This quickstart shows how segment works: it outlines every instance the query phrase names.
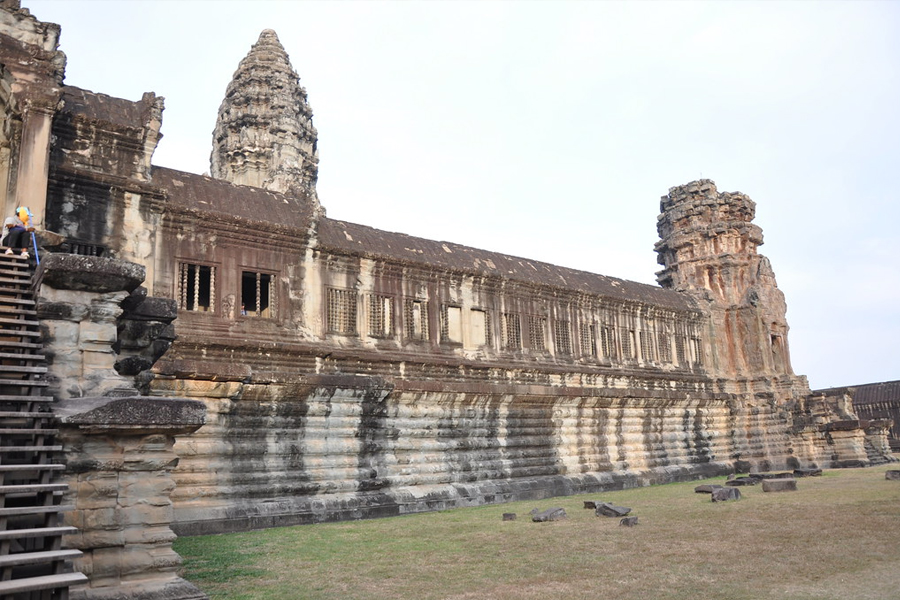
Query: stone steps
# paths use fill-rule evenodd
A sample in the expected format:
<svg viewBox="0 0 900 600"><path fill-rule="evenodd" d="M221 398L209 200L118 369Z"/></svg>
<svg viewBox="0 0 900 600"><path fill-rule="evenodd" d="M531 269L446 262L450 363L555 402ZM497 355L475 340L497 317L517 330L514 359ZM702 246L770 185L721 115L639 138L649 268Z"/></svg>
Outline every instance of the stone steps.
<svg viewBox="0 0 900 600"><path fill-rule="evenodd" d="M26 396L5 394L0 396L0 403L29 403L33 402L40 403L52 403L54 398L39 396Z"/></svg>
<svg viewBox="0 0 900 600"><path fill-rule="evenodd" d="M0 581L0 597L6 598L9 595L26 593L64 588L74 585L88 582L87 576L79 572L71 572L6 581Z"/></svg>
<svg viewBox="0 0 900 600"><path fill-rule="evenodd" d="M43 344L39 343L31 342L22 342L4 341L0 341L0 348L9 349L15 348L30 349L43 349ZM10 336L1 336L4 337L12 337Z"/></svg>
<svg viewBox="0 0 900 600"><path fill-rule="evenodd" d="M12 329L7 329L2 327L2 324L0 324L0 337L11 336L22 336L34 338L40 337L41 335L40 331L35 331Z"/></svg>
<svg viewBox="0 0 900 600"><path fill-rule="evenodd" d="M36 367L34 366L6 365L0 364L0 373L19 372L17 373L36 374L43 374L47 372L47 367L41 366Z"/></svg>
<svg viewBox="0 0 900 600"><path fill-rule="evenodd" d="M31 299L19 298L13 298L5 296L0 293L0 305L10 304L14 305L25 306L34 306L35 302ZM14 290L17 294L21 292L18 290ZM0 287L0 292L2 292L3 287Z"/></svg>
<svg viewBox="0 0 900 600"><path fill-rule="evenodd" d="M47 464L0 464L0 473L21 472L44 471L60 471L65 469L65 464L49 463Z"/></svg>
<svg viewBox="0 0 900 600"><path fill-rule="evenodd" d="M32 565L37 564L46 564L54 561L78 558L81 554L80 550L67 549L63 550L24 553L0 556L0 569L16 566Z"/></svg>
<svg viewBox="0 0 900 600"><path fill-rule="evenodd" d="M0 411L0 419L8 418L21 419L54 419L55 415L50 412L30 412L8 411Z"/></svg>
<svg viewBox="0 0 900 600"><path fill-rule="evenodd" d="M72 505L64 505L60 505L16 507L6 508L0 508L0 518L4 517L28 515L65 512L76 508Z"/></svg>
<svg viewBox="0 0 900 600"><path fill-rule="evenodd" d="M40 380L18 379L0 379L0 386L6 385L10 386L31 387L48 387L48 382Z"/></svg>
<svg viewBox="0 0 900 600"><path fill-rule="evenodd" d="M0 417L0 533L0 598L21 598L60 599L68 597L68 586L88 581L86 576L71 569L71 560L82 555L79 550L61 550L62 536L78 532L75 527L59 526L61 513L72 510L73 506L62 504L63 494L69 485L54 482L52 477L66 468L51 461L63 448L54 442L59 430L48 426L55 418L52 412L39 412L38 406L51 406L53 398L40 395L49 383L40 379L47 371L40 336L40 322L36 320L28 260L0 253L0 364Z"/></svg>
<svg viewBox="0 0 900 600"><path fill-rule="evenodd" d="M62 446L55 446L45 445L43 446L0 446L0 453L29 452L41 453L54 452L62 452Z"/></svg>

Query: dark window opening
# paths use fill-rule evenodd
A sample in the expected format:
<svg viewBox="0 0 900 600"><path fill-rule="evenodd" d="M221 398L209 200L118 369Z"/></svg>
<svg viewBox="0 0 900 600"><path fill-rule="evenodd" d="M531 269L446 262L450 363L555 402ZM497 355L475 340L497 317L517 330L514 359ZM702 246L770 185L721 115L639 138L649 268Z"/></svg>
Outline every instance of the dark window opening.
<svg viewBox="0 0 900 600"><path fill-rule="evenodd" d="M183 263L180 266L180 283L179 306L182 310L209 312L214 312L215 268L208 266Z"/></svg>
<svg viewBox="0 0 900 600"><path fill-rule="evenodd" d="M269 318L274 316L274 308L272 300L272 274L243 271L241 281L241 315L265 317Z"/></svg>

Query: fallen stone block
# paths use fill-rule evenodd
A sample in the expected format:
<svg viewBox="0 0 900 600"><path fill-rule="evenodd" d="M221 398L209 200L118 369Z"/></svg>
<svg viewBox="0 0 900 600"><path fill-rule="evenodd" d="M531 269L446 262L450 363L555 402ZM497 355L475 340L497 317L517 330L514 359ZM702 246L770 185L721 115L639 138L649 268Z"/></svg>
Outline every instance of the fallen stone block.
<svg viewBox="0 0 900 600"><path fill-rule="evenodd" d="M584 501L584 504L583 508L586 509L596 509L596 506L597 502L592 500L588 501Z"/></svg>
<svg viewBox="0 0 900 600"><path fill-rule="evenodd" d="M736 487L745 486L753 486L758 484L760 480L756 478L747 476L748 477L740 477L726 481L726 486Z"/></svg>
<svg viewBox="0 0 900 600"><path fill-rule="evenodd" d="M517 516L516 513L503 513L502 518L503 521L512 521L516 520Z"/></svg>
<svg viewBox="0 0 900 600"><path fill-rule="evenodd" d="M633 516L631 517L626 517L621 519L619 523L620 526L632 527L638 524L638 516Z"/></svg>
<svg viewBox="0 0 900 600"><path fill-rule="evenodd" d="M702 484L695 487L694 490L695 493L712 493L715 489L719 489L723 487L723 486L716 484Z"/></svg>
<svg viewBox="0 0 900 600"><path fill-rule="evenodd" d="M900 470L889 470L885 472L885 476L886 480L900 480Z"/></svg>
<svg viewBox="0 0 900 600"><path fill-rule="evenodd" d="M764 492L774 492L797 491L796 479L792 478L786 478L784 479L772 479L763 481L762 487Z"/></svg>
<svg viewBox="0 0 900 600"><path fill-rule="evenodd" d="M715 490L711 493L711 502L721 502L741 499L741 491L735 487L722 487Z"/></svg>
<svg viewBox="0 0 900 600"><path fill-rule="evenodd" d="M770 473L765 472L763 473L752 473L747 476L758 480L779 479L793 478L794 476L792 472Z"/></svg>
<svg viewBox="0 0 900 600"><path fill-rule="evenodd" d="M597 504L595 511L597 516L616 517L623 517L627 515L631 512L631 508L618 506L613 505L609 503L604 502Z"/></svg>
<svg viewBox="0 0 900 600"><path fill-rule="evenodd" d="M816 468L799 468L794 470L795 477L805 477L822 476L822 469Z"/></svg>
<svg viewBox="0 0 900 600"><path fill-rule="evenodd" d="M531 511L532 519L533 522L544 522L560 520L567 518L567 516L564 508L557 507L555 508L551 508L544 511L540 511L536 508Z"/></svg>

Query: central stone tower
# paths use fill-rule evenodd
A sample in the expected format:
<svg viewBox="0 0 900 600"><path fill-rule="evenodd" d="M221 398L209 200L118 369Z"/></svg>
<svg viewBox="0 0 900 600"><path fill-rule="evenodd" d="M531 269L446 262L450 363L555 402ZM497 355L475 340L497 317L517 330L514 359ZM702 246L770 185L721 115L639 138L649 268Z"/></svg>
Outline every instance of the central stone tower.
<svg viewBox="0 0 900 600"><path fill-rule="evenodd" d="M301 197L307 197L317 202L316 189L318 159L317 148L317 133L312 123L312 111L307 100L307 95L290 63L289 58L274 31L266 28L237 68L219 110L213 137L213 149L211 155L211 172L213 177L237 184L257 187Z"/></svg>

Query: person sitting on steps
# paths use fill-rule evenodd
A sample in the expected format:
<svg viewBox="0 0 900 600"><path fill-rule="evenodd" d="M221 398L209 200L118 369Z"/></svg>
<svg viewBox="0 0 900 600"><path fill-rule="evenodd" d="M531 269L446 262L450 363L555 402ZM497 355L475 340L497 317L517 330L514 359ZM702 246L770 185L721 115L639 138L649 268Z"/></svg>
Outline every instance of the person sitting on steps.
<svg viewBox="0 0 900 600"><path fill-rule="evenodd" d="M28 234L35 231L33 224L33 216L31 212L27 207L22 206L15 209L15 217L10 217L5 220L4 227L7 231L7 235L2 244L8 247L5 254L10 255L14 253L14 248L21 248L21 257L26 259L30 257L28 250Z"/></svg>

